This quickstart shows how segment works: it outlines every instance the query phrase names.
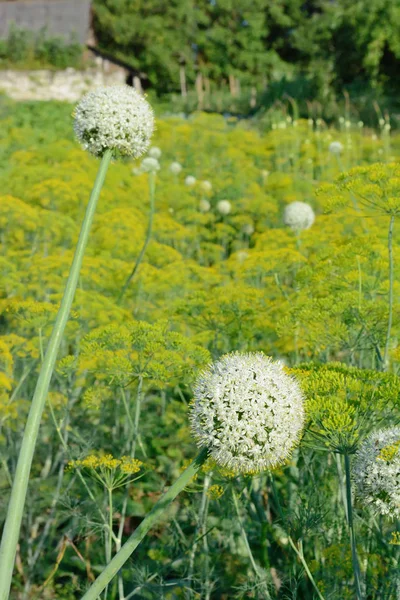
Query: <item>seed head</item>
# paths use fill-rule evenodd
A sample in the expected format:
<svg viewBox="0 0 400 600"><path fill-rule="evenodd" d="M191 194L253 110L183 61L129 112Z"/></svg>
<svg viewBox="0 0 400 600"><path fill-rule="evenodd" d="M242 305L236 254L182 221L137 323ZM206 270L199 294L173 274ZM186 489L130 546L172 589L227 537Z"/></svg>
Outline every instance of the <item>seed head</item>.
<svg viewBox="0 0 400 600"><path fill-rule="evenodd" d="M314 212L311 206L305 203L296 201L286 206L284 213L284 223L295 231L300 231L305 230L310 228L314 222L315 218Z"/></svg>
<svg viewBox="0 0 400 600"><path fill-rule="evenodd" d="M257 472L283 463L289 456L300 437L304 422L303 396L299 386L295 379L284 372L283 365L260 353L251 353L247 354L233 353L224 356L200 375L195 386L190 418L193 433L199 446L208 447L212 458L220 465L239 473Z"/></svg>
<svg viewBox="0 0 400 600"><path fill-rule="evenodd" d="M97 157L102 156L106 150L112 150L114 156L122 156L139 157L147 151L154 128L154 115L151 107L144 97L129 86L122 85L101 88L85 95L76 107L74 115L74 132L84 148Z"/></svg>
<svg viewBox="0 0 400 600"><path fill-rule="evenodd" d="M353 474L357 495L362 503L374 507L380 514L400 519L400 427L395 428L373 432L362 444L356 454L353 465Z"/></svg>

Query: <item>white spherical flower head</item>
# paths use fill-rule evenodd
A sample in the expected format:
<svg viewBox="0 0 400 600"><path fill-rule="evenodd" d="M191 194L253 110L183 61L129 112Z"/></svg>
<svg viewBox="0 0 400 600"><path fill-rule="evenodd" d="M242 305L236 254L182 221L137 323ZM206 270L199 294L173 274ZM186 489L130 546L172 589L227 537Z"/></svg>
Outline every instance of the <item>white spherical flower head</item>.
<svg viewBox="0 0 400 600"><path fill-rule="evenodd" d="M286 206L284 213L284 223L295 231L299 231L309 229L315 221L315 215L313 210L311 206L306 203L296 201Z"/></svg>
<svg viewBox="0 0 400 600"><path fill-rule="evenodd" d="M162 152L160 148L153 146L155 147L151 147L148 152L149 157L156 159L160 159Z"/></svg>
<svg viewBox="0 0 400 600"><path fill-rule="evenodd" d="M172 162L169 168L170 168L171 173L177 175L182 171L182 167L180 163L176 162Z"/></svg>
<svg viewBox="0 0 400 600"><path fill-rule="evenodd" d="M84 148L97 157L101 157L107 150L111 150L115 156L139 157L147 151L154 128L154 115L151 107L144 97L129 86L122 85L102 88L91 92L84 96L77 106L74 113L74 132Z"/></svg>
<svg viewBox="0 0 400 600"><path fill-rule="evenodd" d="M330 152L335 155L339 155L341 154L343 150L343 146L341 142L337 141L334 141L330 143L329 148L329 152Z"/></svg>
<svg viewBox="0 0 400 600"><path fill-rule="evenodd" d="M196 178L193 176L190 175L185 178L185 184L189 187L193 187L196 183Z"/></svg>
<svg viewBox="0 0 400 600"><path fill-rule="evenodd" d="M205 199L201 199L199 203L199 210L204 213L209 211L211 207L210 203L209 201Z"/></svg>
<svg viewBox="0 0 400 600"><path fill-rule="evenodd" d="M155 173L160 169L160 165L157 159L151 157L147 157L142 160L140 169L142 172Z"/></svg>
<svg viewBox="0 0 400 600"><path fill-rule="evenodd" d="M217 208L218 212L222 215L228 215L231 211L231 203L227 200L222 200L217 203Z"/></svg>
<svg viewBox="0 0 400 600"><path fill-rule="evenodd" d="M283 463L289 457L292 450L299 440L304 424L304 405L303 396L298 384L294 378L285 373L282 365L261 353L253 353L245 354L235 353L226 355L201 374L196 383L190 417L192 426L192 431L199 445L208 447L211 455L217 463L238 473L247 473L258 472Z"/></svg>
<svg viewBox="0 0 400 600"><path fill-rule="evenodd" d="M253 224L249 223L248 223L244 225L243 224L242 230L246 235L251 236L254 232L255 230Z"/></svg>
<svg viewBox="0 0 400 600"><path fill-rule="evenodd" d="M201 185L202 190L206 192L211 192L212 188L212 185L210 181L206 180L205 180L203 181L202 181L200 185Z"/></svg>
<svg viewBox="0 0 400 600"><path fill-rule="evenodd" d="M400 427L373 432L362 444L355 455L352 471L357 494L361 502L374 508L381 514L398 519L400 518Z"/></svg>

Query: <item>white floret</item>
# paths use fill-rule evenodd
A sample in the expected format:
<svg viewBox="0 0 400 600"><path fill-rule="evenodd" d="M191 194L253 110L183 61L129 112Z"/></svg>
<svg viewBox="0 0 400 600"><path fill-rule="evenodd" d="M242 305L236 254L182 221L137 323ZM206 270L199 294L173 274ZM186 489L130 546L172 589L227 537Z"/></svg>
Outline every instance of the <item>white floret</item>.
<svg viewBox="0 0 400 600"><path fill-rule="evenodd" d="M224 356L200 375L194 390L194 400L190 415L193 433L199 445L208 447L211 455L218 464L242 473L258 472L283 463L289 457L292 450L300 438L304 423L304 404L302 392L296 380L284 372L283 365L260 353L245 354L235 353Z"/></svg>
<svg viewBox="0 0 400 600"><path fill-rule="evenodd" d="M90 92L84 96L77 106L74 113L74 131L83 148L98 157L102 156L106 150L111 150L115 156L128 156L137 158L147 151L154 128L154 116L151 106L144 97L128 85L106 87Z"/></svg>

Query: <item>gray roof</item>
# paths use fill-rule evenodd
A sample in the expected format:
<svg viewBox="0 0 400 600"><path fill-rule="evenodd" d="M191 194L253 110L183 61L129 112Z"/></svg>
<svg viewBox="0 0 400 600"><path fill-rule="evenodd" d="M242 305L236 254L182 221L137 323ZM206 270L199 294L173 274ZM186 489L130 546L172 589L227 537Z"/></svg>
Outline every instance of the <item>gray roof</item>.
<svg viewBox="0 0 400 600"><path fill-rule="evenodd" d="M33 31L37 31L45 27L50 35L68 38L74 33L80 43L84 44L87 40L90 24L90 0L16 0L5 2L0 1L0 38L6 38L11 24L14 23L18 28Z"/></svg>

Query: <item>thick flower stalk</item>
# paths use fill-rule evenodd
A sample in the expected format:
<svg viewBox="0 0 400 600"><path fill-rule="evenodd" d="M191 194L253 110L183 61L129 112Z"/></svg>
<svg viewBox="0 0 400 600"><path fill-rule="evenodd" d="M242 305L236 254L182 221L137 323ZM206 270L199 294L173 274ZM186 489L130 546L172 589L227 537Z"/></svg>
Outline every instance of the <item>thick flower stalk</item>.
<svg viewBox="0 0 400 600"><path fill-rule="evenodd" d="M355 483L357 496L361 503L374 509L380 514L395 519L400 519L400 427L373 432L362 444L356 453L353 466L353 478Z"/></svg>
<svg viewBox="0 0 400 600"><path fill-rule="evenodd" d="M315 220L315 215L313 210L311 206L306 203L296 201L286 206L284 213L284 223L296 232L308 229L312 226Z"/></svg>
<svg viewBox="0 0 400 600"><path fill-rule="evenodd" d="M304 424L304 407L303 396L297 381L291 376L285 373L283 365L260 353L241 354L236 353L226 355L203 372L196 383L194 394L195 398L191 410L192 431L200 447L208 447L212 458L220 465L239 473L254 473L284 463L299 440Z"/></svg>
<svg viewBox="0 0 400 600"><path fill-rule="evenodd" d="M26 424L13 483L0 549L0 600L8 600L14 564L33 457L41 419L58 353L69 316L77 285L85 251L98 200L111 159L117 155L139 156L147 150L154 125L153 115L150 105L132 89L125 86L118 86L98 90L85 96L76 108L74 128L78 138L86 149L95 155L102 158L87 208L61 303L42 364Z"/></svg>

